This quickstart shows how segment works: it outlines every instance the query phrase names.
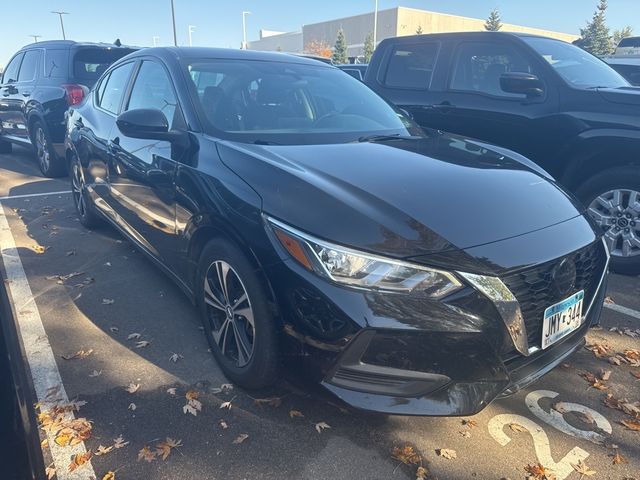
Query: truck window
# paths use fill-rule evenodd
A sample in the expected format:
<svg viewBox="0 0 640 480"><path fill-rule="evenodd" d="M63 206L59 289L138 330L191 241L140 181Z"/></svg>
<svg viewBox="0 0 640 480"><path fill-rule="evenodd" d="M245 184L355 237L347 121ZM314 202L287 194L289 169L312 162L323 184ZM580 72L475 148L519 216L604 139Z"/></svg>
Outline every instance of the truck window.
<svg viewBox="0 0 640 480"><path fill-rule="evenodd" d="M387 86L395 88L428 89L430 85L438 50L439 44L435 42L406 45L399 45L394 48L388 63L384 84Z"/></svg>
<svg viewBox="0 0 640 480"><path fill-rule="evenodd" d="M457 48L450 85L451 89L456 90L476 92L499 96L520 98L525 95L505 93L500 86L500 76L504 73L512 72L533 73L533 69L526 58L509 45L486 42L476 42L472 43L461 43Z"/></svg>

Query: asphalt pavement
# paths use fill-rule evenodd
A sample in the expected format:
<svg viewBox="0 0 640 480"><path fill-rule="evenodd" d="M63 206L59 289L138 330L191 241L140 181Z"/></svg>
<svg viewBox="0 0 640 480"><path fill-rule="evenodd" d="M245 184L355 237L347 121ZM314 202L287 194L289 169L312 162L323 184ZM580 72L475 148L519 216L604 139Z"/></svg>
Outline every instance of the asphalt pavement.
<svg viewBox="0 0 640 480"><path fill-rule="evenodd" d="M378 415L351 410L304 380L304 372L286 372L278 385L269 391L248 392L229 384L209 352L195 309L174 283L109 226L89 232L76 221L67 179L44 179L39 173L30 151L16 147L12 155L0 155L0 203L8 228L1 246L3 256L12 256L13 267L0 266L8 285L19 284L22 270L14 268L16 253L29 289L13 288L14 310L34 322L36 311L45 333L35 340L49 344L62 385L48 390L47 405L59 396L80 403L74 417L87 419L92 425L82 438L92 457L69 473L72 448L57 436L55 468L59 478L102 478L111 471L119 479L415 479L419 465L426 469L425 479L523 479L538 462L554 472L557 479L581 479L580 468L592 478L621 480L640 477L640 431L633 430L633 404L640 400L640 363L633 359L640 349L640 299L640 277L611 276L601 329L591 330L586 340L597 352L583 348L560 367L522 392L494 402L477 416L461 418L427 418ZM43 370L41 357L27 358L36 383L52 380L37 378ZM43 444L46 463L52 462L51 445Z"/></svg>

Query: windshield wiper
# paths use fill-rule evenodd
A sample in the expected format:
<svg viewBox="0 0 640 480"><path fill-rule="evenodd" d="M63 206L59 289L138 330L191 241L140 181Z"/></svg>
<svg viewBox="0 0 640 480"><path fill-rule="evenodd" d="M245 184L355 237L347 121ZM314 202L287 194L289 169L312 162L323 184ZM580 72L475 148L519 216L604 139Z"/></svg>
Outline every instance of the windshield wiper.
<svg viewBox="0 0 640 480"><path fill-rule="evenodd" d="M283 144L271 141L259 139L258 139L254 141L253 140L253 144L260 145L281 145Z"/></svg>
<svg viewBox="0 0 640 480"><path fill-rule="evenodd" d="M396 134L390 134L388 135L371 135L359 137L357 141L358 143L375 142L379 141L398 140L415 140L425 138L422 136L412 136Z"/></svg>

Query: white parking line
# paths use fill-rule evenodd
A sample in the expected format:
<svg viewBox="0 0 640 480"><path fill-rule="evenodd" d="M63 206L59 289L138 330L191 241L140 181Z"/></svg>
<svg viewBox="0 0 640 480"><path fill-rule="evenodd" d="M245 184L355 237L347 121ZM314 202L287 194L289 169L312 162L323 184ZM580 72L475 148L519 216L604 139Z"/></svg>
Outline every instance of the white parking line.
<svg viewBox="0 0 640 480"><path fill-rule="evenodd" d="M8 196L0 197L0 201L5 200L13 199L26 198L40 196L59 195L72 193L68 190L65 191L49 192L48 192L28 194Z"/></svg>
<svg viewBox="0 0 640 480"><path fill-rule="evenodd" d="M8 280L7 285L14 308L19 329L31 373L36 394L42 411L47 411L55 404L46 397L51 396L59 403L69 402L58 368L35 301L22 264L4 211L0 204L0 252ZM74 446L62 447L56 444L54 434L48 434L48 443L59 480L87 480L96 476L90 461L73 472L67 471L72 455L86 452L84 441ZM74 418L73 412L67 414L69 420Z"/></svg>
<svg viewBox="0 0 640 480"><path fill-rule="evenodd" d="M640 311L637 311L620 305L614 304L604 304L604 307L627 315L635 318L640 320Z"/></svg>

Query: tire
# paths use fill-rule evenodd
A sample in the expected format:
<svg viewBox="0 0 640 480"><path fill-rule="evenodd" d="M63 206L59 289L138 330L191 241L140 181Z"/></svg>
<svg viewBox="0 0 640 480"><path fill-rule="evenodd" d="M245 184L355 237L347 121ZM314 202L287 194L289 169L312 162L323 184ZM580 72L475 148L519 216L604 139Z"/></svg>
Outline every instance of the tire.
<svg viewBox="0 0 640 480"><path fill-rule="evenodd" d="M54 178L62 176L66 173L66 169L63 160L57 156L53 149L51 140L47 130L43 125L41 121L37 120L33 124L32 128L31 139L35 154L37 158L38 165L43 175L50 178Z"/></svg>
<svg viewBox="0 0 640 480"><path fill-rule="evenodd" d="M640 166L625 166L604 171L590 178L576 190L576 194L586 207L589 214L606 231L605 237L611 253L611 270L617 273L632 275L640 275Z"/></svg>
<svg viewBox="0 0 640 480"><path fill-rule="evenodd" d="M0 154L10 154L12 151L12 143L0 139Z"/></svg>
<svg viewBox="0 0 640 480"><path fill-rule="evenodd" d="M278 375L279 355L275 319L268 302L264 288L253 267L242 252L231 243L221 239L216 239L207 244L204 248L199 261L196 277L196 286L197 304L211 351L225 374L232 381L243 388L256 389L274 385ZM228 295L220 287L220 277L225 279ZM237 304L235 309L228 310L235 300ZM251 353L247 356L248 344L251 343ZM243 291L246 295L246 300L242 300ZM253 316L253 326L249 321Z"/></svg>
<svg viewBox="0 0 640 480"><path fill-rule="evenodd" d="M73 157L70 163L70 170L71 188L73 199L75 209L81 224L88 229L92 229L100 226L104 223L97 212L90 195L87 193L81 165L77 158Z"/></svg>

